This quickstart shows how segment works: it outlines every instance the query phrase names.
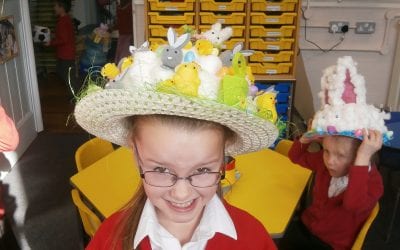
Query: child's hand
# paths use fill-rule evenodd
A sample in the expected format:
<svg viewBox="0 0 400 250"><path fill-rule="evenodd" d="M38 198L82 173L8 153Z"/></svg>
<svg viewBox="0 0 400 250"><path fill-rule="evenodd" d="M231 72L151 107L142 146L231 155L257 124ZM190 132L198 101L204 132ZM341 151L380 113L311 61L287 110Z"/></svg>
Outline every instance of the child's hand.
<svg viewBox="0 0 400 250"><path fill-rule="evenodd" d="M304 144L308 144L314 141L318 141L318 139L306 137L304 135L299 139L300 143ZM312 123L313 119L309 119L307 125L307 131L311 130L312 126Z"/></svg>
<svg viewBox="0 0 400 250"><path fill-rule="evenodd" d="M378 130L363 129L363 140L361 144L358 149L356 158L354 164L354 165L361 166L369 165L371 157L374 154L381 148L382 144L382 136L381 132L377 131Z"/></svg>

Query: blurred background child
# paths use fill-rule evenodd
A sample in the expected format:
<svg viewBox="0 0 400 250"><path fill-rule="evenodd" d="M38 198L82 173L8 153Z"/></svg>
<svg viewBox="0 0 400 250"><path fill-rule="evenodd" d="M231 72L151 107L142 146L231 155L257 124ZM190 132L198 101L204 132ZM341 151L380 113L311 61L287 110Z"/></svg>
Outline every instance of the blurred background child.
<svg viewBox="0 0 400 250"><path fill-rule="evenodd" d="M387 130L383 120L388 116L373 106L365 104L365 82L363 77L358 74L354 63L351 57L344 57L338 59L338 64L326 69L322 78L322 90L320 94L322 109L315 114L312 122L309 126L308 131L300 139L296 139L289 153L289 158L294 162L313 171L315 177L311 205L302 213L300 221L296 221L291 224L285 237L280 244L280 249L351 249L356 237L367 218L383 193L383 185L381 176L372 159L374 155L381 147L383 142L387 142L391 137L391 132ZM309 145L313 141L322 142L322 150L315 152L308 152Z"/></svg>

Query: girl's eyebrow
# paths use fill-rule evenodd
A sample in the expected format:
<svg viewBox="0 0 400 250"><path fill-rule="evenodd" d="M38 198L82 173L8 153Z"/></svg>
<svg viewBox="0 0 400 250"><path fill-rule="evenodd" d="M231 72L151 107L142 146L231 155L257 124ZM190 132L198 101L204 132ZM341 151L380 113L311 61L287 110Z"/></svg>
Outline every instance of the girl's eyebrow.
<svg viewBox="0 0 400 250"><path fill-rule="evenodd" d="M194 165L191 169L191 170L195 170L197 168L202 167L219 162L221 160L219 159L215 159L202 163L198 163L200 164ZM154 159L150 158L145 160L154 164L160 165L160 166L168 168L174 165L173 163L169 164L170 163L164 163ZM222 162L223 164L223 161Z"/></svg>

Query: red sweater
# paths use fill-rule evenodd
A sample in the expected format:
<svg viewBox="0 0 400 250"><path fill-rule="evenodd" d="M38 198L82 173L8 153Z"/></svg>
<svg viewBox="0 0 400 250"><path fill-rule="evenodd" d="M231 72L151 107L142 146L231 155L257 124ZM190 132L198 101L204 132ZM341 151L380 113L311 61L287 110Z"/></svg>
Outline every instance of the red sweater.
<svg viewBox="0 0 400 250"><path fill-rule="evenodd" d="M19 140L19 136L13 121L8 117L4 110L2 106L0 106L0 152L9 151L15 150L18 144Z"/></svg>
<svg viewBox="0 0 400 250"><path fill-rule="evenodd" d="M306 225L310 232L331 246L335 249L350 249L353 244L356 237L363 224L383 193L382 177L374 165L368 173L368 166L351 166L348 174L349 180L346 190L337 196L330 198L328 196L328 191L331 177L324 164L323 159L322 151L311 153L307 151L309 144L301 144L297 139L289 152L289 158L295 163L315 171L315 179L313 191L313 201L310 207L305 210L301 217L302 221Z"/></svg>
<svg viewBox="0 0 400 250"><path fill-rule="evenodd" d="M75 38L73 25L72 20L69 15L65 15L60 17L59 18L56 25L55 38L51 40L50 45L56 47L56 55L58 59L67 60L75 60Z"/></svg>
<svg viewBox="0 0 400 250"><path fill-rule="evenodd" d="M217 232L214 237L207 242L206 250L211 250L215 249L222 250L241 250L245 249L264 250L273 250L277 249L275 245L262 224L252 216L246 212L230 205L224 202L225 206L234 223L238 239L236 240ZM112 234L118 225L118 222L121 218L121 213L117 212L104 221L87 247L86 250L111 250ZM150 240L147 236L140 244L140 250L151 250ZM120 244L117 249L122 249Z"/></svg>

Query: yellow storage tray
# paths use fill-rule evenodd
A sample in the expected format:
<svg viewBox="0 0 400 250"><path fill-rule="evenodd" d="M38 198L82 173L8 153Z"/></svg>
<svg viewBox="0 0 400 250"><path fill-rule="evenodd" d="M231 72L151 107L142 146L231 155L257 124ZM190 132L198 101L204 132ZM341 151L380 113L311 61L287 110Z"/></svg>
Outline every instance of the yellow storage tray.
<svg viewBox="0 0 400 250"><path fill-rule="evenodd" d="M149 37L148 40L150 44L150 46L162 45L167 44L168 44L168 41L166 39L160 38Z"/></svg>
<svg viewBox="0 0 400 250"><path fill-rule="evenodd" d="M245 39L232 38L227 41L226 40L222 46L222 49L227 50L232 50L234 48L235 44L241 42L244 46Z"/></svg>
<svg viewBox="0 0 400 250"><path fill-rule="evenodd" d="M254 24L294 24L295 18L297 14L295 13L283 13L280 15L266 15L265 13L261 12L253 12L255 13L251 13L251 23Z"/></svg>
<svg viewBox="0 0 400 250"><path fill-rule="evenodd" d="M250 43L250 49L259 50L272 50L276 51L281 50L290 50L292 47L293 42L294 44L294 39L290 38L284 38L274 41L275 40L267 41L262 40L264 39L258 38L251 38L253 39L249 39Z"/></svg>
<svg viewBox="0 0 400 250"><path fill-rule="evenodd" d="M292 57L294 53L293 51L281 51L278 53L265 53L261 51L255 51L253 55L250 56L249 60L252 62L290 62Z"/></svg>
<svg viewBox="0 0 400 250"><path fill-rule="evenodd" d="M274 11L287 11L285 12L291 11L295 11L296 3L299 1L295 0L283 0L279 2L273 1L257 0L253 0L251 6L252 11L269 11L273 12Z"/></svg>
<svg viewBox="0 0 400 250"><path fill-rule="evenodd" d="M233 37L244 37L244 34L245 26L241 26L233 25L234 26L230 26L233 30L232 38ZM200 25L199 28L200 31L203 32L204 32L211 29L211 25Z"/></svg>
<svg viewBox="0 0 400 250"><path fill-rule="evenodd" d="M167 37L167 32L169 27L171 27L171 26L165 25L166 26L160 25L149 25L149 36L152 37ZM172 26L174 29L178 34L183 34L185 31L182 26L183 25L180 25L176 26ZM194 30L194 26L188 26L190 27Z"/></svg>
<svg viewBox="0 0 400 250"><path fill-rule="evenodd" d="M222 15L222 14L217 15L211 12L200 12L200 16L201 24L213 24L217 22L219 22L222 24L244 24L244 20L246 15L245 13L235 13L226 14Z"/></svg>
<svg viewBox="0 0 400 250"><path fill-rule="evenodd" d="M149 10L152 11L192 11L194 10L194 6L195 0L186 0L178 2L174 1L170 1L152 0L148 0L149 4Z"/></svg>
<svg viewBox="0 0 400 250"><path fill-rule="evenodd" d="M223 2L212 0L202 0L201 2L200 0L200 5L201 11L244 11L246 2L246 0L232 0L229 2Z"/></svg>
<svg viewBox="0 0 400 250"><path fill-rule="evenodd" d="M253 37L293 37L296 27L291 25L285 25L278 28L271 28L263 26L250 26L250 36Z"/></svg>
<svg viewBox="0 0 400 250"><path fill-rule="evenodd" d="M182 24L187 24L189 25L194 23L194 19L195 13L191 13L187 12L184 13L174 12L172 14L164 15L159 14L161 13L155 12L148 12L150 22L148 23L151 24L168 24L172 25L175 24L179 24L184 25Z"/></svg>
<svg viewBox="0 0 400 250"><path fill-rule="evenodd" d="M252 73L257 74L266 74L270 75L279 74L288 74L290 71L292 67L292 63L249 63L250 67L251 65Z"/></svg>

